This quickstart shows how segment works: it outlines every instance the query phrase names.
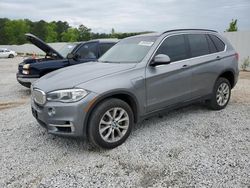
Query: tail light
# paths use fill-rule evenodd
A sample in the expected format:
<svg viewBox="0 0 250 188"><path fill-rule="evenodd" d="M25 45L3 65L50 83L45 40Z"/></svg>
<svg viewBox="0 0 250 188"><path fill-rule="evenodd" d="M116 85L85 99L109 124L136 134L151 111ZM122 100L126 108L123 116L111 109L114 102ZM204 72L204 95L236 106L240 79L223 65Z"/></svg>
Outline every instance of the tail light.
<svg viewBox="0 0 250 188"><path fill-rule="evenodd" d="M235 53L235 58L236 56L237 61L239 61L239 53Z"/></svg>

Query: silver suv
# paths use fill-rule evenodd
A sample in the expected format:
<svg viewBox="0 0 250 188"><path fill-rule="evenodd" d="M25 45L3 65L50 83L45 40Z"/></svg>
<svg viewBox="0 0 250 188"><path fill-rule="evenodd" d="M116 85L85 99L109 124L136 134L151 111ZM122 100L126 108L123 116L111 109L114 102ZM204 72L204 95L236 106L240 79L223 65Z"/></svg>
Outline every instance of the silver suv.
<svg viewBox="0 0 250 188"><path fill-rule="evenodd" d="M161 33L146 34L123 39L108 51L96 62L76 65L49 73L34 83L32 87L32 111L34 116L40 124L47 128L48 132L56 135L88 138L94 145L104 148L113 148L123 143L129 135L135 123L154 113L158 113L163 110L179 107L197 101L205 101L212 109L217 110L225 108L229 101L232 89L236 84L239 72L238 67L238 55L229 42L215 31L195 29L187 29L183 30L172 30Z"/></svg>

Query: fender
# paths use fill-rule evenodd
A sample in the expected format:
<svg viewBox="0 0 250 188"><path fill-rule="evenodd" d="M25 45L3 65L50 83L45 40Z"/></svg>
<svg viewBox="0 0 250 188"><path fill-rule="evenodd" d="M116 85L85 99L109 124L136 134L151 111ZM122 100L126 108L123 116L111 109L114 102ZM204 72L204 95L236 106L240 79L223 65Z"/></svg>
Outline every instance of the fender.
<svg viewBox="0 0 250 188"><path fill-rule="evenodd" d="M133 111L135 110L134 115L135 122L137 122L139 119L139 114L140 114L138 106L139 106L138 100L137 100L136 96L132 93L125 90L117 89L115 90L109 91L102 94L97 97L91 105L86 114L86 115L83 126L83 134L86 139L87 137L87 133L88 123L90 116L92 112L98 104L102 101L115 95L127 95L132 99L135 104L135 108L136 109L132 109Z"/></svg>

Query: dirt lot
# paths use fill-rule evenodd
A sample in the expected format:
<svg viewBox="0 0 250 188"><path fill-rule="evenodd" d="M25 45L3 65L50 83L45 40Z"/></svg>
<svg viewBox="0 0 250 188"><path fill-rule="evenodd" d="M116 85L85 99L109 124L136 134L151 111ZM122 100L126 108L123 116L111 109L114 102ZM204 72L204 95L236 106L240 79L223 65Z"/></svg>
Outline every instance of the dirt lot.
<svg viewBox="0 0 250 188"><path fill-rule="evenodd" d="M22 61L21 57L13 59L0 59L0 151L0 187L186 187L190 186L201 187L250 187L250 73L242 72L238 83L232 93L232 98L227 108L221 111L211 111L201 104L194 105L167 113L162 117L154 117L144 121L136 126L126 143L115 149L107 151L101 151L93 149L86 143L80 140L62 138L50 135L40 126L31 115L29 98L30 92L17 83L15 76L18 62Z"/></svg>

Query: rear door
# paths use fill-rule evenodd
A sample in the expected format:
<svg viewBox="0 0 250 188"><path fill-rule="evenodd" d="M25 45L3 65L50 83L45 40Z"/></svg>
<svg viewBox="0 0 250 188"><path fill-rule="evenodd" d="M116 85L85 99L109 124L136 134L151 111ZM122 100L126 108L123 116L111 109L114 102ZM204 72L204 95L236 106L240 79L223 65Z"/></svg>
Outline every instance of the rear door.
<svg viewBox="0 0 250 188"><path fill-rule="evenodd" d="M190 63L190 67L192 71L192 79L191 83L192 91L193 98L198 98L206 95L211 94L211 93L213 89L214 83L218 75L217 74L217 70L220 69L224 65L220 63L220 55L218 54L218 50L215 45L213 41L211 39L207 34L187 34L186 37L189 44L190 57L192 61Z"/></svg>
<svg viewBox="0 0 250 188"><path fill-rule="evenodd" d="M191 98L191 72L189 69L188 50L186 42L184 35L180 34L167 37L160 46L156 52L154 56L158 54L165 54L169 56L171 60L170 64L162 65L154 67L150 66L146 66L146 81L147 103L147 112L151 112L174 104L183 102Z"/></svg>

